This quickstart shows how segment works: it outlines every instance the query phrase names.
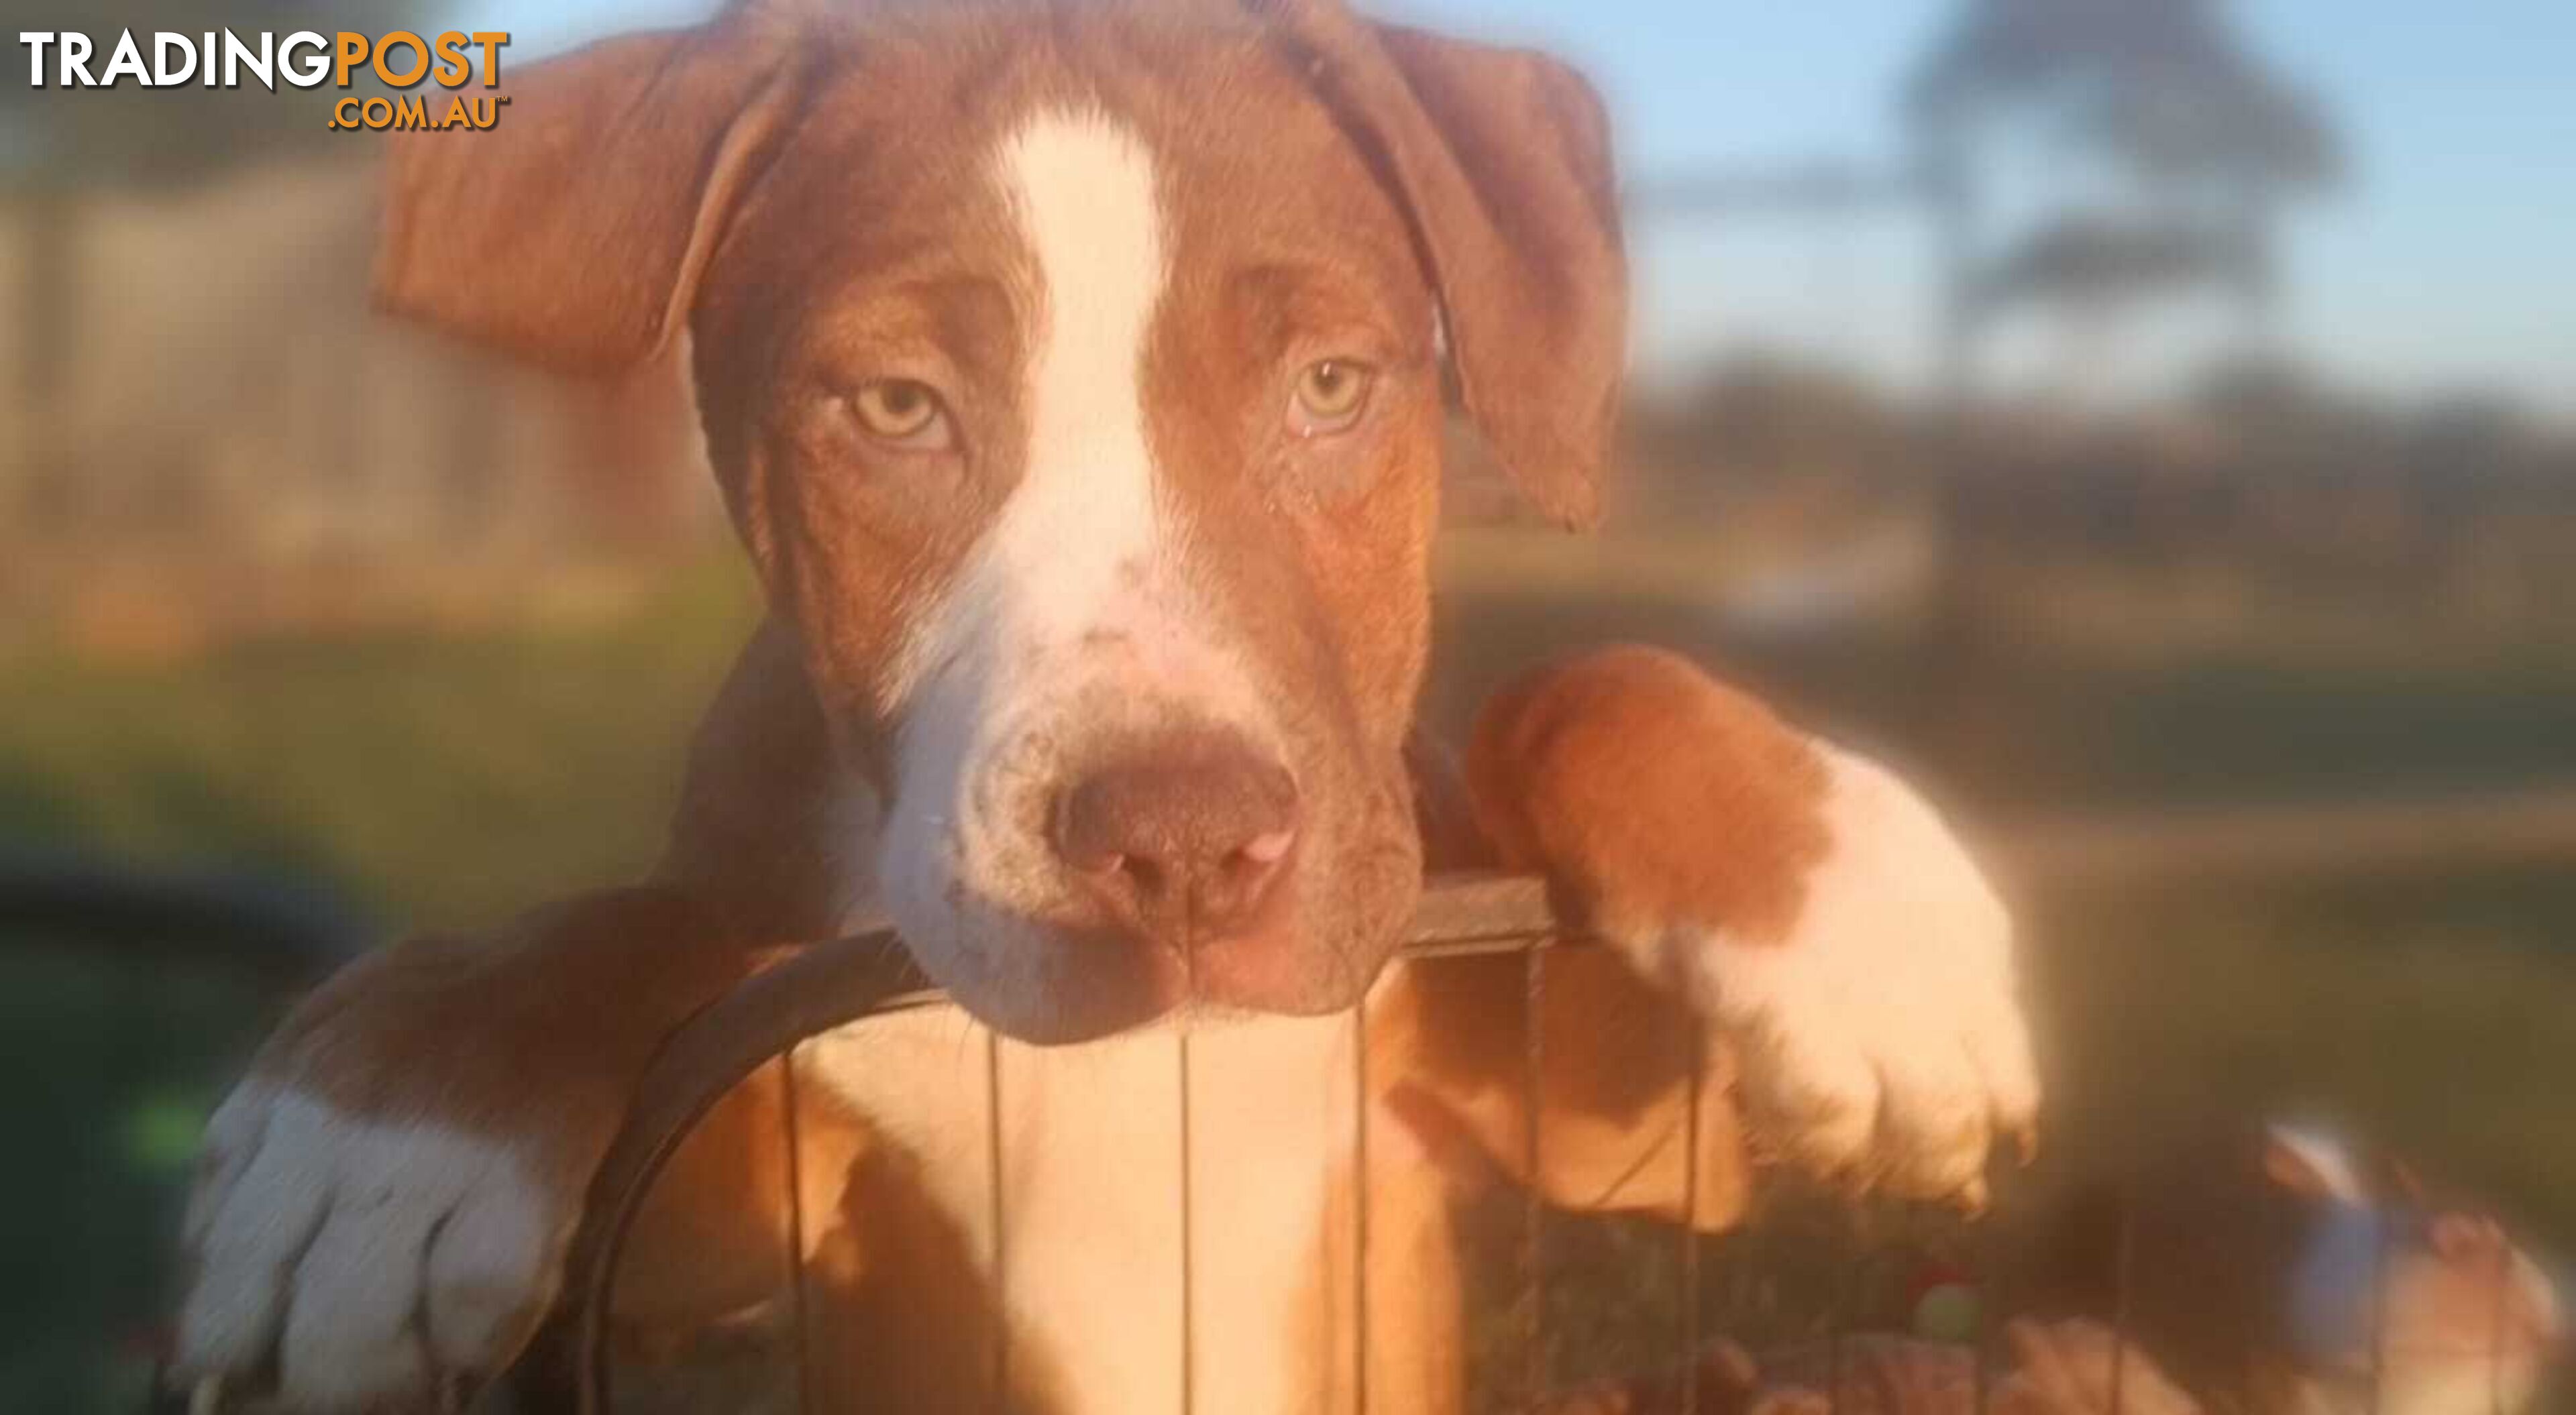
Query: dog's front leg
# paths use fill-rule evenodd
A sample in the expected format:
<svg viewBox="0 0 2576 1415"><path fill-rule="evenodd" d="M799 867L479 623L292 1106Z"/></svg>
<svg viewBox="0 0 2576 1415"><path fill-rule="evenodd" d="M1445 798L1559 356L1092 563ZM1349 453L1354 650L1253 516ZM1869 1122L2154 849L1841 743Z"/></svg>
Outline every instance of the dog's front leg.
<svg viewBox="0 0 2576 1415"><path fill-rule="evenodd" d="M495 936L411 940L348 966L295 1009L211 1121L184 1229L189 1271L174 1368L182 1380L273 1381L288 1408L319 1411L397 1407L434 1400L494 1375L524 1346L552 1299L585 1189L655 1048L678 1023L758 966L758 951L731 941L705 911L666 891L634 890L591 896L534 913Z"/></svg>
<svg viewBox="0 0 2576 1415"><path fill-rule="evenodd" d="M1999 1136L2029 1143L2039 1093L2016 989L2009 917L1959 842L1912 789L1878 765L1797 731L1672 653L1620 647L1540 672L1501 693L1480 718L1467 765L1477 816L1509 865L1546 871L1564 898L1650 982L1674 990L1708 1020L1714 1045L1733 1061L1738 1095L1755 1141L1827 1180L1908 1197L1980 1201L1988 1151Z"/></svg>

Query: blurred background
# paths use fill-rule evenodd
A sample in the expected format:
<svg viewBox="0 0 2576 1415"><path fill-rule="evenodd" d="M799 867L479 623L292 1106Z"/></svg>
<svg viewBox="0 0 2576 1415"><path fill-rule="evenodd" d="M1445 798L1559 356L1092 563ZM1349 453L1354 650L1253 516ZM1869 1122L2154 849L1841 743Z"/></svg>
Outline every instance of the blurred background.
<svg viewBox="0 0 2576 1415"><path fill-rule="evenodd" d="M1909 764L1985 843L2026 912L2032 992L2056 1093L2049 1174L2117 1164L2223 1114L2340 1116L2510 1215L2537 1247L2576 1249L2576 577L2576 10L2556 0L1824 0L1808 5L1440 0L1405 12L1443 27L1543 43L1585 64L1619 120L1638 279L1637 381L1616 514L1588 541L1526 526L1470 454L1458 470L1440 576L1435 718L1461 722L1482 690L1533 657L1616 636L1690 646L1827 730ZM43 1277L0 1292L0 1410L119 1409L149 1369L163 1244L198 1122L288 991L325 961L402 931L485 923L552 894L634 875L657 849L686 732L754 614L671 367L612 386L568 386L489 366L368 315L374 135L326 132L317 94L31 91L17 50L0 77L0 1074L16 1160L0 1173L0 1269ZM15 0L16 29L510 29L509 65L699 6L602 0Z"/></svg>

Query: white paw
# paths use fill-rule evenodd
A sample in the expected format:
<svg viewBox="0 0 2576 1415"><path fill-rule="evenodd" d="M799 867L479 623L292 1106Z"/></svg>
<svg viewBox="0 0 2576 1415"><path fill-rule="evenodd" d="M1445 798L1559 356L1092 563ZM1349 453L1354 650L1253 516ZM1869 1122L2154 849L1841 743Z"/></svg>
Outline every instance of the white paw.
<svg viewBox="0 0 2576 1415"><path fill-rule="evenodd" d="M393 1402L430 1401L494 1375L512 1357L551 1297L572 1210L531 1182L524 1166L499 1144L432 1124L386 1124L353 1116L294 1091L253 1080L228 1098L211 1122L183 1237L195 1269L180 1312L175 1373L182 1382L274 1380L281 1405L300 1412L369 1409Z"/></svg>
<svg viewBox="0 0 2576 1415"><path fill-rule="evenodd" d="M1684 965L1737 1058L1749 1121L1788 1159L1831 1180L1882 1187L1896 1196L1982 1202L1984 1165L1993 1143L2008 1136L2029 1148L2040 1090L2015 989L2010 919L1952 833L1910 788L1874 763L1820 744L1829 764L1829 851L1808 877L1797 925L1782 942L1751 942L1704 930L1685 930L1666 944L1688 950Z"/></svg>

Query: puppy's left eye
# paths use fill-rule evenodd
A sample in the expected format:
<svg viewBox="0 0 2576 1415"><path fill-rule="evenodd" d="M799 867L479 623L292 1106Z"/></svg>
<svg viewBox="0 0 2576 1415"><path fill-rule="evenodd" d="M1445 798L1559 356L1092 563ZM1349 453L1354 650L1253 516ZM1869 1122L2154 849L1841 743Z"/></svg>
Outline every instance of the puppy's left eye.
<svg viewBox="0 0 2576 1415"><path fill-rule="evenodd" d="M937 392L927 384L913 379L880 379L863 385L847 398L851 414L862 430L876 440L908 451L945 451L953 444L953 426Z"/></svg>
<svg viewBox="0 0 2576 1415"><path fill-rule="evenodd" d="M1299 373L1289 409L1290 430L1301 439L1341 432L1354 424L1365 410L1375 380L1375 371L1366 365L1349 359L1327 359L1309 365Z"/></svg>

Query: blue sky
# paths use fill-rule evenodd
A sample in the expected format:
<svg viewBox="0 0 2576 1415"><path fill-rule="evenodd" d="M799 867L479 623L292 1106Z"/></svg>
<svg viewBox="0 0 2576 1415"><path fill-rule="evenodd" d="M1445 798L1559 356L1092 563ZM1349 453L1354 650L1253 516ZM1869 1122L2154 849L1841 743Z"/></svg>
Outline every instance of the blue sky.
<svg viewBox="0 0 2576 1415"><path fill-rule="evenodd" d="M2563 414L2576 412L2576 4L2568 0L2486 0L2446 5L2410 0L2237 0L2236 22L2268 61L2334 106L2353 158L2355 181L2302 212L2289 227L2286 336L2294 348L2353 383L2408 396L2502 387ZM1955 0L1593 0L1399 0L1398 13L1462 32L1540 42L1580 62L1609 95L1631 175L1820 155L1874 158L1895 150L1893 86L1949 16ZM1726 348L1769 344L1856 363L1901 386L1923 376L1932 288L1923 232L1902 218L1832 226L1783 217L1636 228L1640 351L1650 369L1672 368ZM709 0L467 0L458 13L515 30L519 59L598 33L700 13ZM2208 347L2205 322L2185 312L2122 340L2119 378L2150 387ZM2042 366L2053 348L2044 329L2004 340L2001 370Z"/></svg>

